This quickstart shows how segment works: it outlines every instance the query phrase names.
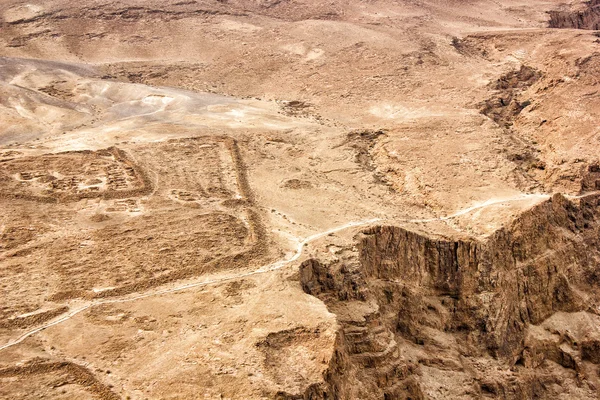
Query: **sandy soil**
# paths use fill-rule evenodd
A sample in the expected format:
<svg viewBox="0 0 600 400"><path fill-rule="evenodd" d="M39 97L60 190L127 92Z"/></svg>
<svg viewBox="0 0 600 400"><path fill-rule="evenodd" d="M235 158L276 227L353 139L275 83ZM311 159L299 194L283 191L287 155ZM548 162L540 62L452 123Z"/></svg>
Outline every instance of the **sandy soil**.
<svg viewBox="0 0 600 400"><path fill-rule="evenodd" d="M400 226L434 236L487 240L520 216L560 192L573 202L597 190L598 171L600 38L595 30L596 10L580 2L566 5L556 1L331 1L79 1L56 0L34 3L9 0L0 3L0 386L0 398L206 398L210 399L341 398L345 396L310 397L310 390L328 379L336 358L343 318L322 299L304 291L297 272L301 263L316 256L333 260L355 248L360 231L379 225ZM426 366L422 387L452 388L456 384L443 369ZM423 398L480 398L478 394L456 396L431 389ZM587 388L571 395L585 398Z"/></svg>

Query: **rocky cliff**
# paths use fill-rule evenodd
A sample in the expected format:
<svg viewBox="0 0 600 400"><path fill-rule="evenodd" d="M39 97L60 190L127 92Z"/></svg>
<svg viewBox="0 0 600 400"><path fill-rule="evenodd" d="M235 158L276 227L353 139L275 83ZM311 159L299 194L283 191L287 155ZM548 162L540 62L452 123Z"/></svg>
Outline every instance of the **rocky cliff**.
<svg viewBox="0 0 600 400"><path fill-rule="evenodd" d="M552 28L566 28L577 29L600 30L600 0L592 0L584 3L585 5L582 9L569 11L554 11L550 12L550 19L549 26Z"/></svg>
<svg viewBox="0 0 600 400"><path fill-rule="evenodd" d="M599 250L598 197L592 196L572 202L560 195L556 196L524 213L508 225L485 238L457 237L437 237L395 226L373 227L359 234L355 248L339 250L333 260L310 259L302 264L300 272L302 286L306 292L320 298L338 318L340 325L338 349L318 395L313 392L304 398L342 399L475 398L486 397L522 399L566 395L578 398L597 398L600 349L598 322Z"/></svg>

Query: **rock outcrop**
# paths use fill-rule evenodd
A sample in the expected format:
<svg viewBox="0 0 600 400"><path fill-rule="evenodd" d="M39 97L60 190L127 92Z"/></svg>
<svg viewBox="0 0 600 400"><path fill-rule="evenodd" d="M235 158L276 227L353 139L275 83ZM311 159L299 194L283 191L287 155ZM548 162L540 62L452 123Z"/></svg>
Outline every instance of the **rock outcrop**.
<svg viewBox="0 0 600 400"><path fill-rule="evenodd" d="M303 290L320 298L338 318L340 325L338 349L325 380L329 383L316 398L331 399L360 398L364 399L477 398L488 396L517 399L564 395L580 398L596 398L600 353L598 321L599 252L598 196L591 196L572 202L559 195L525 212L510 224L484 239L467 237L436 237L394 226L375 226L357 235L357 248L340 250L333 261L308 260L302 264L300 273Z"/></svg>
<svg viewBox="0 0 600 400"><path fill-rule="evenodd" d="M568 11L553 11L549 13L550 17L549 26L552 28L566 28L577 29L600 30L600 0L591 0L585 3L585 8L580 10Z"/></svg>

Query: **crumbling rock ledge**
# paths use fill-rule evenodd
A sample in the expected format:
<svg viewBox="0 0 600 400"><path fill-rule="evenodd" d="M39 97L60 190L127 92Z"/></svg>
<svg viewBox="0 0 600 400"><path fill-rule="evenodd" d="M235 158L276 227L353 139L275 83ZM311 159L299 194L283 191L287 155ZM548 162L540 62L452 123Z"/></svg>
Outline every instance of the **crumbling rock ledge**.
<svg viewBox="0 0 600 400"><path fill-rule="evenodd" d="M585 6L582 10L564 11L551 11L549 25L550 28L564 28L577 29L600 30L600 0L592 0L585 2Z"/></svg>
<svg viewBox="0 0 600 400"><path fill-rule="evenodd" d="M523 213L511 223L485 238L437 236L393 226L372 227L358 234L356 247L338 251L333 261L307 260L300 266L300 280L304 291L321 299L337 317L340 327L336 350L322 384L292 399L367 399L478 398L487 397L513 399L543 398L562 395L572 398L597 398L600 356L599 289L600 278L599 196L592 196L573 202L558 194Z"/></svg>

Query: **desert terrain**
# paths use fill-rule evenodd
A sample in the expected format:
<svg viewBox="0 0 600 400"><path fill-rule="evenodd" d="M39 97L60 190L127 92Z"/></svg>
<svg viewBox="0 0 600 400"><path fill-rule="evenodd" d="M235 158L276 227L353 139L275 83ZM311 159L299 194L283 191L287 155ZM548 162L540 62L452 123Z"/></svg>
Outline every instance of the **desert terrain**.
<svg viewBox="0 0 600 400"><path fill-rule="evenodd" d="M304 400L383 399L599 399L600 381L600 1L590 1L286 0L51 0L30 2L0 1L0 399L253 399Z"/></svg>

